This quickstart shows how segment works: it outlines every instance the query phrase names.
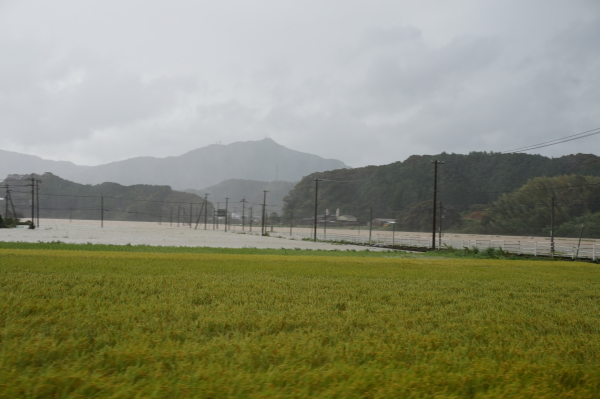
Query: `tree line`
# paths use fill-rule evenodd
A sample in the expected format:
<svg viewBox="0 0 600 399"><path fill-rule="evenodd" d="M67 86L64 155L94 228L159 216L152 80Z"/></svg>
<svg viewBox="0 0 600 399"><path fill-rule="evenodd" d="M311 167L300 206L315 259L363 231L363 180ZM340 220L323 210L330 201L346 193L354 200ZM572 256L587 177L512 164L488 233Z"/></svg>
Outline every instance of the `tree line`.
<svg viewBox="0 0 600 399"><path fill-rule="evenodd" d="M373 208L373 217L395 217L399 228L410 231L431 231L433 184L433 160L443 161L438 170L438 200L443 203L443 225L452 230L463 232L498 234L543 234L549 230L549 200L554 195L556 203L555 227L557 233L572 234L579 222L587 222L589 236L598 208L592 203L600 201L596 186L575 187L592 183L600 176L600 157L588 154L578 154L555 158L526 154L502 154L482 152L473 152L467 155L443 153L435 156L413 156L404 161L381 166L337 170L311 174L298 183L285 199L282 219L285 224L293 213L294 217L310 217L314 212L316 179L320 179L318 197L318 213L337 208L357 216L361 224L368 223ZM558 189L563 186L572 188Z"/></svg>

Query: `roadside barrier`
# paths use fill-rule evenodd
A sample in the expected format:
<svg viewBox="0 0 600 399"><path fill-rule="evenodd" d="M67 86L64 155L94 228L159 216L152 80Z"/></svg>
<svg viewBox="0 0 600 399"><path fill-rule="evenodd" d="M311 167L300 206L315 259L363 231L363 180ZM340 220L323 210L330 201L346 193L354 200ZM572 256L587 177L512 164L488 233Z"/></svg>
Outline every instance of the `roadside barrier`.
<svg viewBox="0 0 600 399"><path fill-rule="evenodd" d="M476 248L481 251L490 248L499 249L512 254L519 255L553 257L550 241L520 240L494 240L476 239L470 240L447 238L441 239L442 248L446 246L458 249L469 248ZM370 241L368 236L362 236L346 234L327 233L326 235L321 232L317 234L317 241L333 242L402 249L427 250L431 249L431 238L424 238L420 236L415 236L400 234L393 236L373 236ZM582 242L580 246L573 244L563 244L555 242L554 251L554 257L588 259L595 261L600 257L600 244ZM306 233L294 233L291 237L289 233L274 232L269 235L283 238L304 239L313 239L314 235Z"/></svg>

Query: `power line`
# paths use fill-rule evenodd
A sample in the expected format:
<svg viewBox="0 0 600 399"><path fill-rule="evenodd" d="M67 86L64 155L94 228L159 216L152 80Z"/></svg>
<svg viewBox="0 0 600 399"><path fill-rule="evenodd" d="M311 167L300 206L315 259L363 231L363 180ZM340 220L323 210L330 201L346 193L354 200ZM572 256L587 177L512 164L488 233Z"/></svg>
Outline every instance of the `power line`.
<svg viewBox="0 0 600 399"><path fill-rule="evenodd" d="M499 156L504 155L516 154L521 153L532 150L546 147L564 143L576 140L581 139L600 134L600 128L596 128L590 130L575 134L552 140L513 149L494 153L493 152L488 155L478 156L472 156L466 155L471 159L481 159Z"/></svg>
<svg viewBox="0 0 600 399"><path fill-rule="evenodd" d="M587 131L556 139L515 149L501 152L504 154L524 152L529 150L547 147L572 141L592 136L600 133L600 128L596 128Z"/></svg>

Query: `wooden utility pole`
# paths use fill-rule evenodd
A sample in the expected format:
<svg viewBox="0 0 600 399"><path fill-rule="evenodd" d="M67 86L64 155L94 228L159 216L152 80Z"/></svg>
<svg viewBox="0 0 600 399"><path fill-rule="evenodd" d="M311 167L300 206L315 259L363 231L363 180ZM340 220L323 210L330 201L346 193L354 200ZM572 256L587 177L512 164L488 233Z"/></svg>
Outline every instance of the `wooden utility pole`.
<svg viewBox="0 0 600 399"><path fill-rule="evenodd" d="M225 218L224 229L225 232L227 232L228 226L228 199L230 198L226 198Z"/></svg>
<svg viewBox="0 0 600 399"><path fill-rule="evenodd" d="M266 193L270 191L264 190L263 191L264 195L263 202L262 207L263 205L262 212L262 233L260 233L264 236L266 233Z"/></svg>
<svg viewBox="0 0 600 399"><path fill-rule="evenodd" d="M101 228L103 228L103 221L104 217L103 216L104 212L103 197L101 194Z"/></svg>
<svg viewBox="0 0 600 399"><path fill-rule="evenodd" d="M252 232L253 216L253 207L248 208L250 209L250 218L249 231Z"/></svg>
<svg viewBox="0 0 600 399"><path fill-rule="evenodd" d="M437 176L438 164L442 164L445 163L437 160L431 161L434 165L434 183L433 198L433 202L432 233L432 250L435 250L436 246L436 221L437 199Z"/></svg>
<svg viewBox="0 0 600 399"><path fill-rule="evenodd" d="M553 195L551 198L551 253L553 257L555 252L554 233L555 208L555 198Z"/></svg>
<svg viewBox="0 0 600 399"><path fill-rule="evenodd" d="M180 217L181 205L179 204L178 203L177 219L177 227L179 227Z"/></svg>
<svg viewBox="0 0 600 399"><path fill-rule="evenodd" d="M369 245L371 245L372 233L372 229L373 213L373 209L374 208L370 207L370 212L369 229Z"/></svg>
<svg viewBox="0 0 600 399"><path fill-rule="evenodd" d="M578 259L578 256L581 244L582 236L584 228L584 227L583 223L581 226L579 238L577 250L575 258Z"/></svg>
<svg viewBox="0 0 600 399"><path fill-rule="evenodd" d="M4 217L7 218L8 218L8 209L9 193L9 186L7 183L6 187L5 204L5 210Z"/></svg>
<svg viewBox="0 0 600 399"><path fill-rule="evenodd" d="M39 196L39 185L41 182L41 180L40 179L36 179L36 198L37 224L38 229L40 225L40 215Z"/></svg>
<svg viewBox="0 0 600 399"><path fill-rule="evenodd" d="M206 208L205 212L204 229L205 230L207 230L207 223L208 207L207 198L209 194L205 194L205 196L204 200Z"/></svg>
<svg viewBox="0 0 600 399"><path fill-rule="evenodd" d="M243 205L242 214L242 231L245 231L245 201L246 203L245 196L241 201Z"/></svg>
<svg viewBox="0 0 600 399"><path fill-rule="evenodd" d="M182 219L181 223L182 227L184 227L186 223L187 216L186 213L185 206L183 206L181 210L181 219Z"/></svg>
<svg viewBox="0 0 600 399"><path fill-rule="evenodd" d="M325 208L324 215L324 241L326 241L326 230L327 216L328 216L327 214L328 210L326 209Z"/></svg>
<svg viewBox="0 0 600 399"><path fill-rule="evenodd" d="M203 211L205 204L206 206L206 200L201 206L196 223L195 228L193 229L197 230L198 225L200 221L202 213L202 209Z"/></svg>
<svg viewBox="0 0 600 399"><path fill-rule="evenodd" d="M193 205L194 204L190 203L190 213L189 220L190 230L192 227L193 209Z"/></svg>
<svg viewBox="0 0 600 399"><path fill-rule="evenodd" d="M32 174L31 181L31 192L32 196L31 203L31 222L30 229L34 229L35 227L35 179Z"/></svg>
<svg viewBox="0 0 600 399"><path fill-rule="evenodd" d="M10 201L12 210L13 212L13 216L16 221L17 217L17 216L13 200L12 199L12 194L11 196L10 191L8 191L8 197Z"/></svg>
<svg viewBox="0 0 600 399"><path fill-rule="evenodd" d="M317 178L316 180L315 178L315 200L314 219L314 240L316 243L317 239L317 231L318 203L318 182L321 180Z"/></svg>
<svg viewBox="0 0 600 399"><path fill-rule="evenodd" d="M439 211L440 212L439 219L439 228L438 245L438 249L441 249L442 245L442 228L443 210L443 206L441 201L440 200Z"/></svg>

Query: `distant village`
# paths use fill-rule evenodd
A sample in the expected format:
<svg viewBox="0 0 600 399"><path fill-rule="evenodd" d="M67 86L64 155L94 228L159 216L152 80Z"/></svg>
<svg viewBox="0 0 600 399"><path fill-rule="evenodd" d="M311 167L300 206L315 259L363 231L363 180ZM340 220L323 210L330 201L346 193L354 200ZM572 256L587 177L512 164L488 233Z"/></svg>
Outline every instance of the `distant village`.
<svg viewBox="0 0 600 399"><path fill-rule="evenodd" d="M356 216L349 214L341 214L339 207L334 214L330 213L328 209L326 209L324 214L317 214L316 222L318 226L345 227L358 226L359 224ZM247 215L243 215L238 212L231 212L229 215L230 219L228 223L235 224L250 223L250 219L254 223L260 223L261 219L260 216L254 216L251 218ZM371 221L372 227L384 227L396 223L396 219L386 218L375 218ZM315 217L305 217L293 222L294 225L303 226L314 226L315 222ZM279 217L272 215L268 217L268 224L279 224ZM218 219L224 221L225 217L221 217Z"/></svg>

